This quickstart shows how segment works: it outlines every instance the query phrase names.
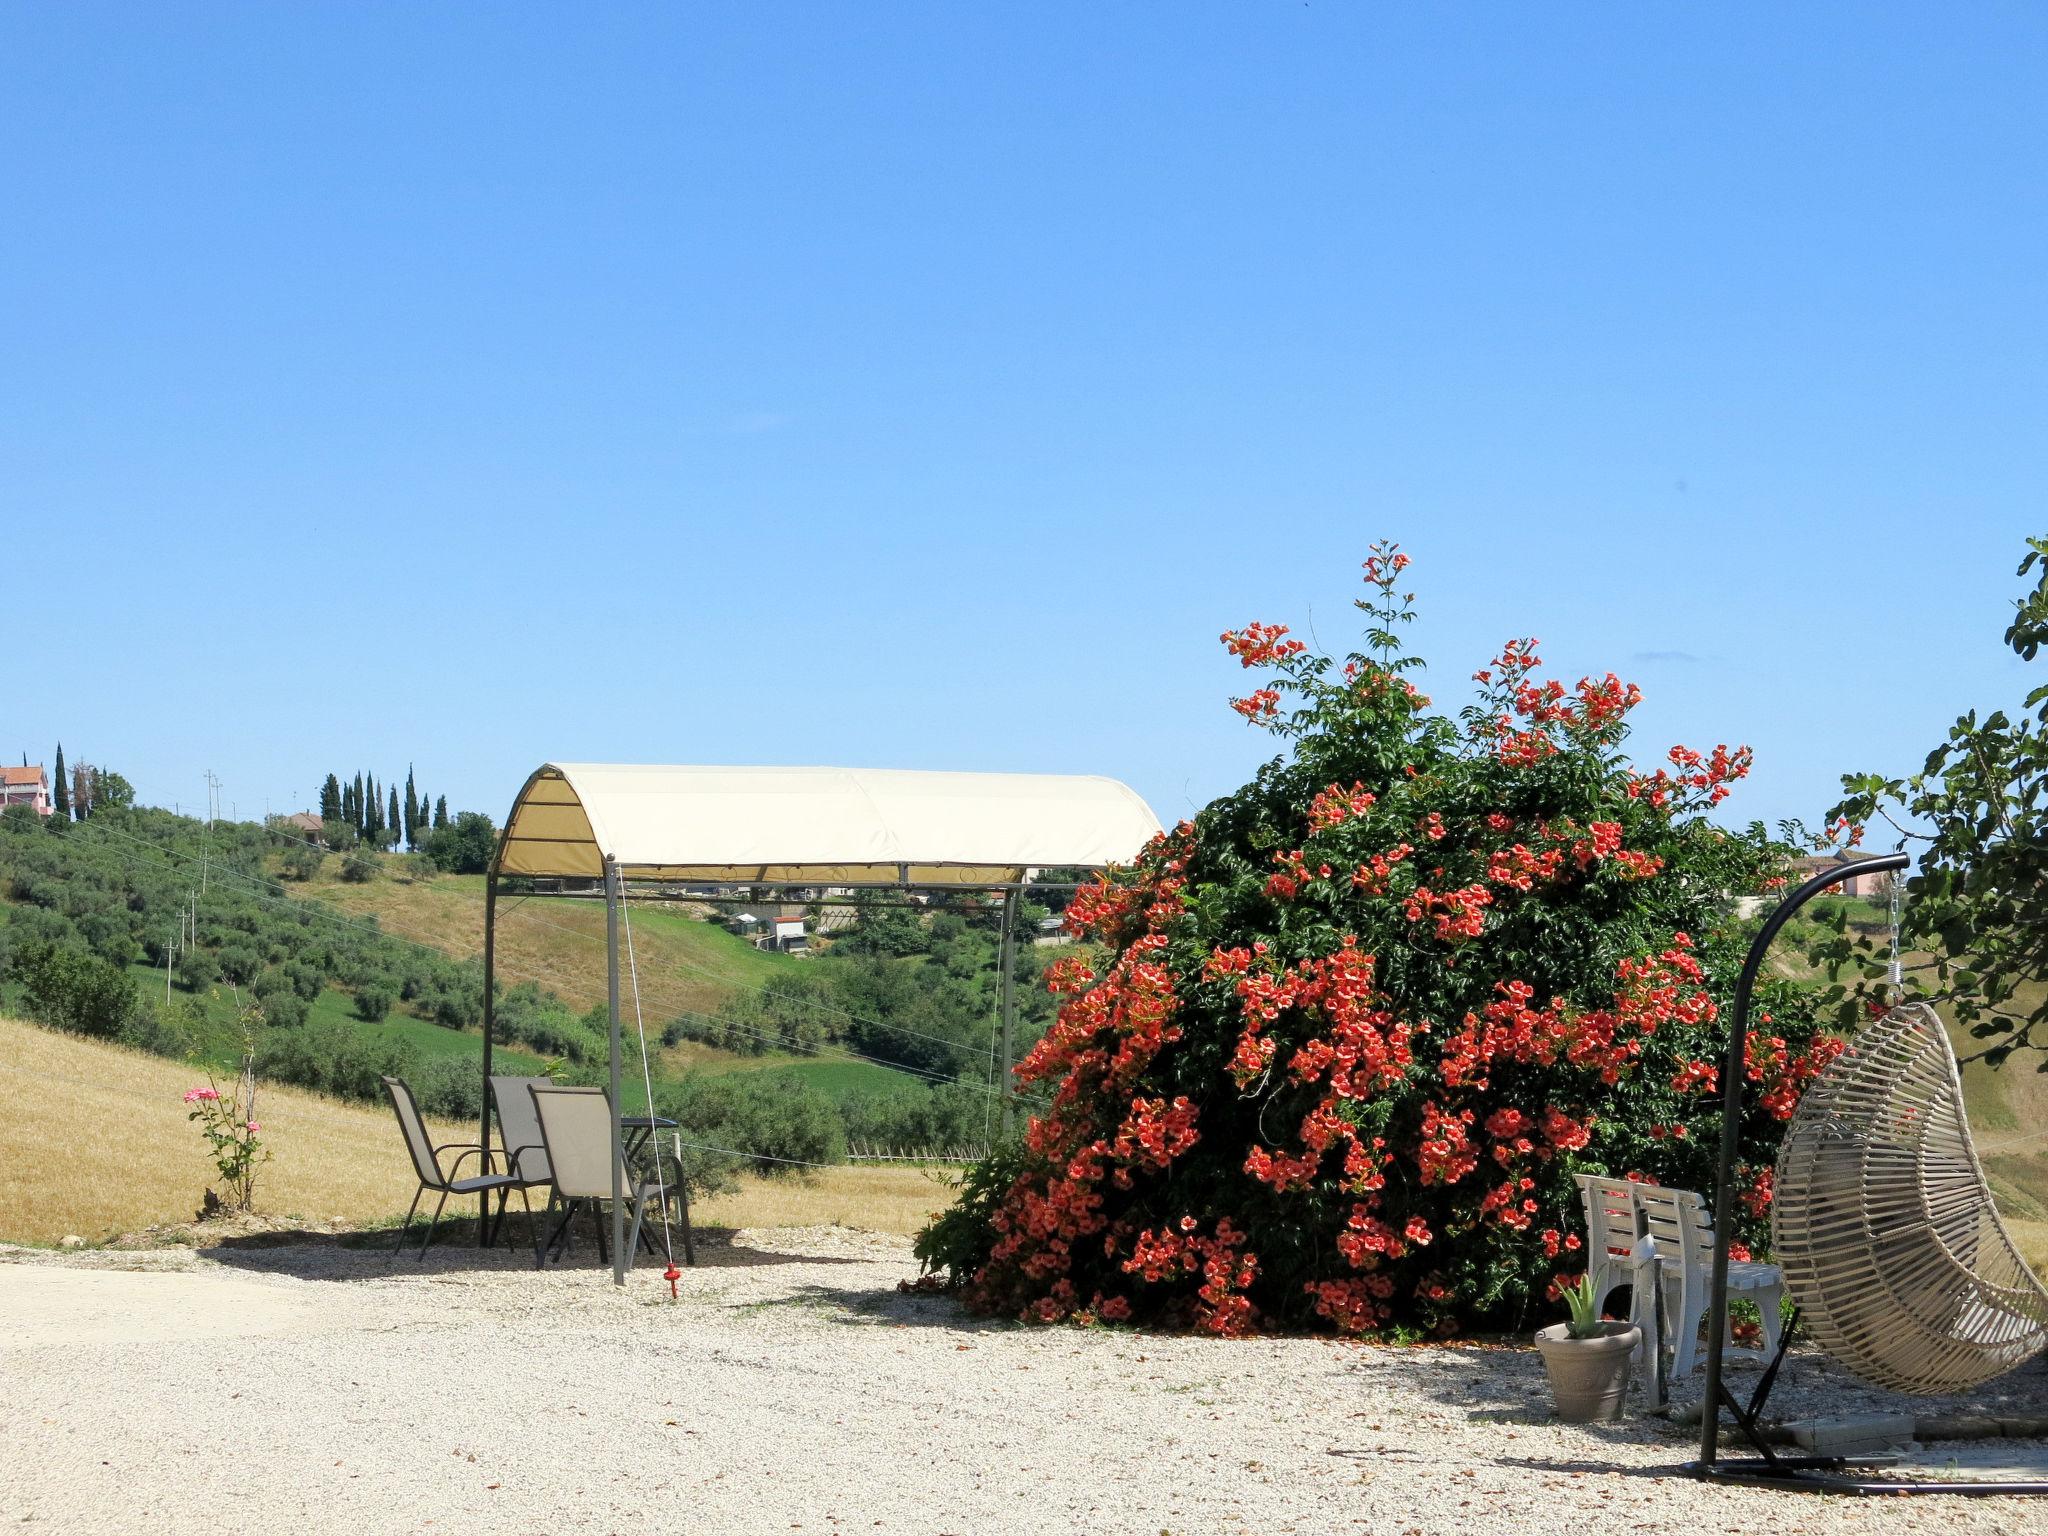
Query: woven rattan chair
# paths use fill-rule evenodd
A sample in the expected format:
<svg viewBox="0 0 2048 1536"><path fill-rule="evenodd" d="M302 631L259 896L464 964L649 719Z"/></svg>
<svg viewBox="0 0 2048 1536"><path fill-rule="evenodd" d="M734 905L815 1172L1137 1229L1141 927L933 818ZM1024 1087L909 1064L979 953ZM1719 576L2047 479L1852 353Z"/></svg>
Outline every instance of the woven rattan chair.
<svg viewBox="0 0 2048 1536"><path fill-rule="evenodd" d="M1816 1344L1870 1384L1912 1394L1958 1393L2011 1370L2048 1346L2048 1292L2021 1259L1995 1208L1970 1137L1957 1064L1944 1027L1930 1007L1909 1003L1862 1030L1808 1088L1783 1141L1775 1178L1773 1244L1785 1281Z"/></svg>

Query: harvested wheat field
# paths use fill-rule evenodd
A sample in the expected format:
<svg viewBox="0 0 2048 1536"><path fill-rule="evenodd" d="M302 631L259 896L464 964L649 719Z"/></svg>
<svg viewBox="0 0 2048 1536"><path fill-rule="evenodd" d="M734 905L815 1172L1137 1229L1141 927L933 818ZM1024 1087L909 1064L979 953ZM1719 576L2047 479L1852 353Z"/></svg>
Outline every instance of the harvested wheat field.
<svg viewBox="0 0 2048 1536"><path fill-rule="evenodd" d="M183 1093L207 1079L193 1066L0 1018L0 1086L9 1107L0 1118L0 1241L50 1244L72 1234L90 1241L192 1217L214 1173L197 1128L187 1122ZM417 1185L392 1113L284 1087L259 1086L254 1115L276 1157L259 1172L255 1201L260 1211L318 1222L366 1223L401 1216ZM436 1125L437 1140L474 1141L474 1130Z"/></svg>
<svg viewBox="0 0 2048 1536"><path fill-rule="evenodd" d="M1554 1533L1594 1520L1607 1529L1688 1536L1703 1531L2003 1533L2038 1526L2040 1508L2005 1500L1853 1501L1702 1486L1673 1474L1691 1453L1691 1435L1653 1418L1583 1429L1549 1422L1539 1360L1527 1348L1378 1348L1302 1339L1227 1341L1001 1323L967 1316L947 1297L898 1291L916 1271L903 1239L816 1228L744 1231L707 1242L675 1299L647 1267L616 1291L588 1245L543 1275L511 1254L437 1247L422 1264L332 1242L66 1255L0 1251L0 1518L15 1528L61 1532L347 1533L426 1532L1048 1533ZM1805 1354L1781 1394L1790 1412L1866 1406L1874 1400ZM2039 1412L2048 1378L2039 1361L1978 1399L1981 1409ZM1999 1454L2041 1457L2042 1446L2003 1441Z"/></svg>
<svg viewBox="0 0 2048 1536"><path fill-rule="evenodd" d="M0 1123L0 1242L50 1245L74 1235L94 1244L119 1235L190 1220L213 1173L197 1129L187 1122L182 1093L206 1080L197 1069L175 1061L0 1018L0 1085L10 1104ZM256 1117L275 1156L260 1172L255 1210L274 1221L360 1227L402 1217L417 1185L395 1118L387 1108L344 1103L288 1087L259 1086ZM953 1197L942 1176L906 1167L845 1167L805 1176L744 1176L737 1191L705 1199L693 1216L708 1226L844 1226L900 1234L915 1232ZM473 1143L475 1126L434 1123L436 1141Z"/></svg>

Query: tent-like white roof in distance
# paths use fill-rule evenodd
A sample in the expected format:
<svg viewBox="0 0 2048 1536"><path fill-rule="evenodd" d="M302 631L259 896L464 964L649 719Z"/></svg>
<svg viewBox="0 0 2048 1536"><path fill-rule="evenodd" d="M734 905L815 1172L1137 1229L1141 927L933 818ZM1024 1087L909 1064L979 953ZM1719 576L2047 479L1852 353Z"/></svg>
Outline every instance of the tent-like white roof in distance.
<svg viewBox="0 0 2048 1536"><path fill-rule="evenodd" d="M997 885L1020 881L1028 868L1099 867L1130 860L1162 828L1148 805L1126 785L1104 777L861 769L563 764L549 763L535 771L518 795L497 848L494 872L512 876L600 878L608 856L627 878L809 884Z"/></svg>

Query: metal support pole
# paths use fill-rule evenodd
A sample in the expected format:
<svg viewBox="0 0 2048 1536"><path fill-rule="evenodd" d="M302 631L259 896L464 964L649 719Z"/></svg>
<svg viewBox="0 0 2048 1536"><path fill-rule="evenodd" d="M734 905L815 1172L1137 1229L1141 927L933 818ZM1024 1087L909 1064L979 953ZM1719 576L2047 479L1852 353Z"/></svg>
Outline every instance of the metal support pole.
<svg viewBox="0 0 2048 1536"><path fill-rule="evenodd" d="M1739 1153L1748 1024L1753 988L1770 943L1798 909L1826 888L1852 876L1904 870L1911 860L1903 853L1839 864L1821 872L1802 884L1770 914L1752 944L1737 980L1730 1033L1721 1072L1722 1130L1714 1198L1715 1244L1709 1309L1705 1383L1698 1476L1711 1477L1717 1460L1719 1417L1723 1395L1722 1362L1726 1332L1727 1276L1730 1254L1735 1167Z"/></svg>
<svg viewBox="0 0 2048 1536"><path fill-rule="evenodd" d="M491 871L486 878L484 909L482 1029L483 1041L479 1145L486 1149L490 1147L493 1107L490 1079L493 1066L495 968L495 915L498 875ZM488 1240L488 1192L479 1192L478 1243L482 1247Z"/></svg>
<svg viewBox="0 0 2048 1536"><path fill-rule="evenodd" d="M605 864L607 923L610 1072L609 1079L613 1145L611 1221L614 1283L623 1287L629 1255L625 1252L623 1135L621 1121L621 1026L620 1022L619 913L621 883L617 865L607 857Z"/></svg>
<svg viewBox="0 0 2048 1536"><path fill-rule="evenodd" d="M1001 922L1000 959L1000 989L1001 1127L1006 1136L1012 1132L1014 1119L1013 1092L1015 995L1015 928L1020 898L1020 888L1012 887L1005 893Z"/></svg>

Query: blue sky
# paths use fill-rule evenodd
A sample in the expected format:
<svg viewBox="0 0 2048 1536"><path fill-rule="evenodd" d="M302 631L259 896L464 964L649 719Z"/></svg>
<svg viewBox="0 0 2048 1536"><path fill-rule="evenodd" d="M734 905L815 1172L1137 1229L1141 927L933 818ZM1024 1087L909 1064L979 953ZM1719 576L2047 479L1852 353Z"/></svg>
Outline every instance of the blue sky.
<svg viewBox="0 0 2048 1536"><path fill-rule="evenodd" d="M13 655L0 686L0 753L84 755L126 771L148 800L194 804L209 766L244 816L306 800L329 768L403 774L495 816L542 759L844 763L1111 773L1170 819L1241 781L1271 748L1224 706L1243 678L1214 637L1254 617L1350 642L1357 563L1379 535L1411 549L1432 691L1450 701L1505 636L1537 634L1557 673L1618 671L1644 685L1639 744L1750 742L1759 763L1732 816L1819 815L1846 768L1911 768L1961 707L2016 699L2031 680L1998 643L2048 464L2048 12L2029 8L1241 4L7 7L0 22L0 599Z"/></svg>

